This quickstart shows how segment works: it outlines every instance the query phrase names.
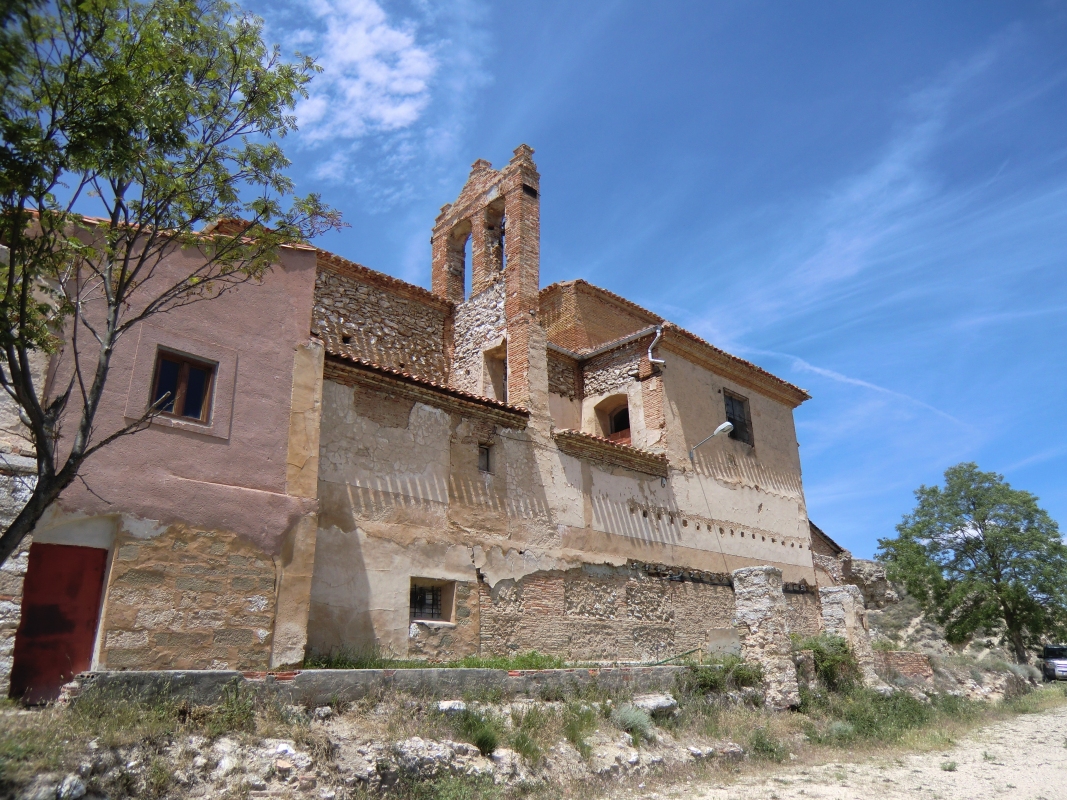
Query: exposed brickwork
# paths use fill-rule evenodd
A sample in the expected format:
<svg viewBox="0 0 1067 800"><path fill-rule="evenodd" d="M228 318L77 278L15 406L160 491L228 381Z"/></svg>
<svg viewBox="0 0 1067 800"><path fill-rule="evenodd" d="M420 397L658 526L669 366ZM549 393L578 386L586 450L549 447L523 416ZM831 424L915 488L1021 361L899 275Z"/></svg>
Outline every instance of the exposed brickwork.
<svg viewBox="0 0 1067 800"><path fill-rule="evenodd" d="M541 320L551 342L574 352L592 349L662 321L661 318L618 296L580 280L553 284L540 293L539 303Z"/></svg>
<svg viewBox="0 0 1067 800"><path fill-rule="evenodd" d="M668 463L664 455L613 442L593 435L567 430L559 430L554 433L554 439L560 451L579 458L590 459L644 473L666 477L668 473Z"/></svg>
<svg viewBox="0 0 1067 800"><path fill-rule="evenodd" d="M320 260L316 280L312 331L324 341L328 352L352 357L404 371L438 382L447 381L446 331L450 323L451 304L444 303L423 290L415 292L404 289L402 283L356 265Z"/></svg>
<svg viewBox="0 0 1067 800"><path fill-rule="evenodd" d="M276 588L275 566L272 558L233 534L198 531L176 526L153 539L136 539L124 534L117 541L102 626L104 639L101 666L110 669L264 669L268 665Z"/></svg>
<svg viewBox="0 0 1067 800"><path fill-rule="evenodd" d="M934 672L928 656L924 653L909 651L874 651L874 658L875 668L879 674L888 678L895 675L907 678L927 680L933 678Z"/></svg>

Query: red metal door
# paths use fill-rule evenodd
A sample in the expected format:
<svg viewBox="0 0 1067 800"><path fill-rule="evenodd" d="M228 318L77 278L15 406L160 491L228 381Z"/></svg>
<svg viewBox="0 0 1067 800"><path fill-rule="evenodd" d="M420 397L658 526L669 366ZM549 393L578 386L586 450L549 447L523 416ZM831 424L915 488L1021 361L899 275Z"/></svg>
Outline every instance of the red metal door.
<svg viewBox="0 0 1067 800"><path fill-rule="evenodd" d="M35 543L30 547L27 573L24 584L21 618L16 635L10 690L10 697L22 697L26 702L39 703L56 699L62 686L74 675L88 669L91 665L108 551L99 548Z"/></svg>

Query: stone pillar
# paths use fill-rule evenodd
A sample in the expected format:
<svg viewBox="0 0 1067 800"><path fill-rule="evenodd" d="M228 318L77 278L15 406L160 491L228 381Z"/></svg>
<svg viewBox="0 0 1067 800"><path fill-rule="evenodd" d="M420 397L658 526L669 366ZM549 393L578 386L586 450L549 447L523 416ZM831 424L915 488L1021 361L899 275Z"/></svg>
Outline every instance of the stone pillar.
<svg viewBox="0 0 1067 800"><path fill-rule="evenodd" d="M734 622L741 640L742 656L745 660L760 664L763 670L766 706L778 710L798 706L800 699L795 666L792 659L786 600L782 591L782 571L770 566L740 568L732 573L735 597L735 611Z"/></svg>
<svg viewBox="0 0 1067 800"><path fill-rule="evenodd" d="M819 590L823 630L825 634L842 637L847 641L860 667L865 685L875 687L884 685L874 669L874 656L868 631L865 606L861 590L853 585L824 587Z"/></svg>
<svg viewBox="0 0 1067 800"><path fill-rule="evenodd" d="M280 559L270 666L276 668L302 663L305 653L317 538L318 514L314 513L301 517L287 533ZM297 348L294 359L287 461L286 491L288 495L311 499L317 497L317 483L321 421L324 350L321 343L313 339Z"/></svg>

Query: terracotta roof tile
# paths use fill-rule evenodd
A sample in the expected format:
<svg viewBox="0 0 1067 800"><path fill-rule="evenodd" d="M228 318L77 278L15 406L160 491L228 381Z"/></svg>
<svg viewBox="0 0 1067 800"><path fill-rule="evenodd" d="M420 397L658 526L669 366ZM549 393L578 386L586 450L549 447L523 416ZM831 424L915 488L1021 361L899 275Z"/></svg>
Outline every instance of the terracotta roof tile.
<svg viewBox="0 0 1067 800"><path fill-rule="evenodd" d="M335 359L363 369L398 378L410 383L450 395L454 397L525 416L529 416L529 411L523 407L515 406L486 397L477 395L443 385L432 380L427 379L396 369L371 362L345 354L332 351L327 348L328 354Z"/></svg>

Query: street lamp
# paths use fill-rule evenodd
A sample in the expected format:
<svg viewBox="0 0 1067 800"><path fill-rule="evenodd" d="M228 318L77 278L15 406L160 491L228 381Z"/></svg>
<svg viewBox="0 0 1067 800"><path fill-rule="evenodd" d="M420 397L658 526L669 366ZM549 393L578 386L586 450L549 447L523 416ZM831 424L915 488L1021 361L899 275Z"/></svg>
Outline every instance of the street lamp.
<svg viewBox="0 0 1067 800"><path fill-rule="evenodd" d="M718 426L712 434L697 444L689 450L689 457L692 463L694 460L694 454L696 449L712 439L722 434L728 434L735 428L731 422L727 421Z"/></svg>

